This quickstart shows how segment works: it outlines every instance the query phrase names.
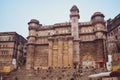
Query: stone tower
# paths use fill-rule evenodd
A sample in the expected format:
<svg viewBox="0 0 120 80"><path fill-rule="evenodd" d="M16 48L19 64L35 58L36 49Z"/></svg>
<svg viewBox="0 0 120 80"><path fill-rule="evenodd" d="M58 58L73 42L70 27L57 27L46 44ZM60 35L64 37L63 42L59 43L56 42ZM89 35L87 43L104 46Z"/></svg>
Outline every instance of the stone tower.
<svg viewBox="0 0 120 80"><path fill-rule="evenodd" d="M29 34L28 38L27 51L27 56L26 69L30 69L34 67L34 61L35 47L36 33L36 29L37 29L39 25L39 21L38 21L34 19L33 19L28 23L29 27Z"/></svg>
<svg viewBox="0 0 120 80"><path fill-rule="evenodd" d="M71 13L70 14L71 30L71 34L73 38L74 37L73 47L74 45L73 50L73 64L78 64L80 60L79 55L80 57L80 52L79 48L80 50L79 45L79 24L78 24L80 16L79 15L79 10L76 5L73 5L71 9L70 10Z"/></svg>
<svg viewBox="0 0 120 80"><path fill-rule="evenodd" d="M96 41L96 48L97 52L96 50L97 58L98 59L96 59L98 63L98 68L101 64L101 62L104 62L106 58L106 53L105 55L106 51L106 27L105 23L104 16L101 12L96 12L92 15L91 20L91 21L94 26L94 30ZM101 49L102 47L102 51Z"/></svg>
<svg viewBox="0 0 120 80"><path fill-rule="evenodd" d="M104 39L105 37L105 32L106 32L105 28L106 30L105 26L104 15L100 12L96 12L92 15L91 19L92 23L95 27L94 32L95 30L96 39Z"/></svg>

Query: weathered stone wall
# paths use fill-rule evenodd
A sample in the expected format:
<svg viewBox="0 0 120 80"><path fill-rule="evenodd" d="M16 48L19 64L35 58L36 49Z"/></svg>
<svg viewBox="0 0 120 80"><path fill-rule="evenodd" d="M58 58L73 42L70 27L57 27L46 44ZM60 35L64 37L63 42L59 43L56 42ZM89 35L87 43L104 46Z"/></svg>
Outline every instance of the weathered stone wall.
<svg viewBox="0 0 120 80"><path fill-rule="evenodd" d="M88 52L94 55L96 53L95 50L96 52L95 47L95 42L82 42L81 44L80 42L81 55L84 55Z"/></svg>
<svg viewBox="0 0 120 80"><path fill-rule="evenodd" d="M85 65L85 62L88 67L90 64L90 67L92 63L94 68L97 64L97 62L105 60L104 59L104 52L103 54L104 50L103 41L101 40L95 40L97 41L89 42L84 42L80 43L80 53L81 51L80 58L81 63L83 66L83 62Z"/></svg>
<svg viewBox="0 0 120 80"><path fill-rule="evenodd" d="M97 54L97 60L101 60L104 59L104 49L103 40L96 40L96 44L95 47L96 49L95 50Z"/></svg>
<svg viewBox="0 0 120 80"><path fill-rule="evenodd" d="M41 68L39 67L44 67L48 66L48 45L39 45L35 47L34 61L34 68L39 68L37 67Z"/></svg>

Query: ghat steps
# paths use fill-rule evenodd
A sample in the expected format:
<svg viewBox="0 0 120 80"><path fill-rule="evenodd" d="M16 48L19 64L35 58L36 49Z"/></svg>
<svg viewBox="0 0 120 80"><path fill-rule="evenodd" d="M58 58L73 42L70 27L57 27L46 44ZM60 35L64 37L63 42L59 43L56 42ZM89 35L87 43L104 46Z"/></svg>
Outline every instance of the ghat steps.
<svg viewBox="0 0 120 80"><path fill-rule="evenodd" d="M67 68L65 69L50 69L46 70L42 69L36 70L30 69L32 70L21 69L15 70L17 71L13 71L7 76L12 77L17 77L18 80L71 80L71 78L74 78L74 80L88 80L88 75L96 73L103 71L103 69L86 69L82 70L82 73L80 69Z"/></svg>

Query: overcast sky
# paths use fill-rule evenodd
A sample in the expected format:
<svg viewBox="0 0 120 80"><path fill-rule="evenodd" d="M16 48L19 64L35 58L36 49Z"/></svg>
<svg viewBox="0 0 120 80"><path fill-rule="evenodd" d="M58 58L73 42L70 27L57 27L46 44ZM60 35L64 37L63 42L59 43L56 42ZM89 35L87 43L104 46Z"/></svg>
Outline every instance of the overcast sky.
<svg viewBox="0 0 120 80"><path fill-rule="evenodd" d="M69 21L70 18L69 17L70 11L69 11L72 6L76 4L79 9L80 13L80 17L79 21L83 22L85 21L89 21L93 13L98 11L103 13L105 15L105 19L113 18L120 13L120 0L0 0L0 32L10 32L15 31L26 38L28 35L28 27L27 23L32 19L36 19L40 21L41 24L46 25L51 25L60 22L64 22Z"/></svg>

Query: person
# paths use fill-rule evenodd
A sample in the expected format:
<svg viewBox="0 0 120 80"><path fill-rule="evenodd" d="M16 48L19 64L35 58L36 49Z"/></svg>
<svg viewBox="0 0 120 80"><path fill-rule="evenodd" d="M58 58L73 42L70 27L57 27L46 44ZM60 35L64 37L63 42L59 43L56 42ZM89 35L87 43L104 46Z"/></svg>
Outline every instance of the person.
<svg viewBox="0 0 120 80"><path fill-rule="evenodd" d="M74 80L74 78L69 79L72 80Z"/></svg>

